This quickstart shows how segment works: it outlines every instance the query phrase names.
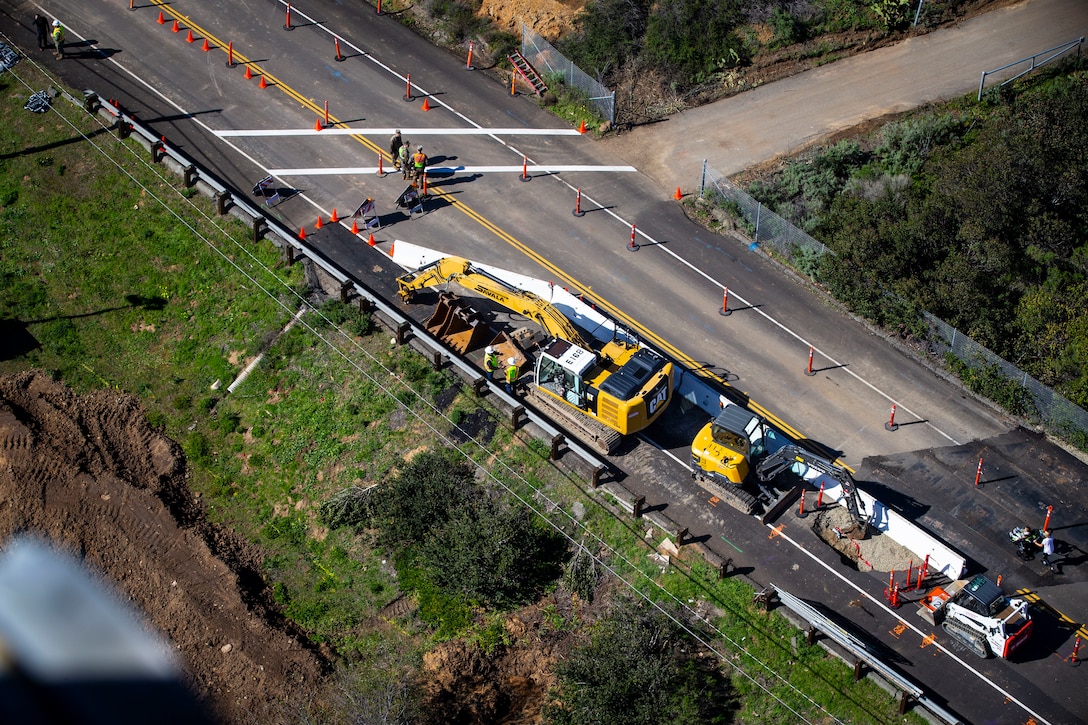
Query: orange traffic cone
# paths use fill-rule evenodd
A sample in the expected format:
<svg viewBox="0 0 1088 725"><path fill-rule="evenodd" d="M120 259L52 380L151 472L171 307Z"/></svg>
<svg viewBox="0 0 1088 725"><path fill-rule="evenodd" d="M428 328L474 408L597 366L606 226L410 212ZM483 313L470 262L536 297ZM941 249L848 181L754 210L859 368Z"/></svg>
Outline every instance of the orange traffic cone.
<svg viewBox="0 0 1088 725"><path fill-rule="evenodd" d="M267 88L268 84L264 75L262 74L260 79L259 86L262 90L263 89Z"/></svg>
<svg viewBox="0 0 1088 725"><path fill-rule="evenodd" d="M157 23L161 25L165 24L165 20L163 12L160 9L160 12L158 16Z"/></svg>
<svg viewBox="0 0 1088 725"><path fill-rule="evenodd" d="M187 32L186 42L191 44L191 43L195 42L195 39L192 33L191 29Z"/></svg>
<svg viewBox="0 0 1088 725"><path fill-rule="evenodd" d="M171 30L175 33L180 32L178 21L175 19L172 26Z"/></svg>
<svg viewBox="0 0 1088 725"><path fill-rule="evenodd" d="M251 69L247 64L245 71L244 78L247 80L251 79L253 76Z"/></svg>
<svg viewBox="0 0 1088 725"><path fill-rule="evenodd" d="M306 235L305 230L304 228L300 228L300 232L299 233L298 238L304 240L306 239Z"/></svg>
<svg viewBox="0 0 1088 725"><path fill-rule="evenodd" d="M674 195L674 199L677 200L682 200L683 196L682 191L681 193L681 188L678 186Z"/></svg>
<svg viewBox="0 0 1088 725"><path fill-rule="evenodd" d="M314 130L316 131L320 131L322 130L322 126L321 121L319 118L315 123Z"/></svg>
<svg viewBox="0 0 1088 725"><path fill-rule="evenodd" d="M317 217L317 221L315 225L316 228L319 229L323 228L323 224L321 216L320 215Z"/></svg>
<svg viewBox="0 0 1088 725"><path fill-rule="evenodd" d="M395 241L390 247L389 254L390 258L393 258L394 254L395 245Z"/></svg>
<svg viewBox="0 0 1088 725"><path fill-rule="evenodd" d="M330 220L331 223L338 223L339 221L336 208L334 208L331 215Z"/></svg>
<svg viewBox="0 0 1088 725"><path fill-rule="evenodd" d="M430 110L429 102L427 98L425 98L423 103L422 106L422 110L425 112Z"/></svg>
<svg viewBox="0 0 1088 725"><path fill-rule="evenodd" d="M202 51L207 52L209 52L211 48L209 44L207 39L205 38L203 42L202 49Z"/></svg>
<svg viewBox="0 0 1088 725"><path fill-rule="evenodd" d="M373 233L370 233L369 236L368 241L368 245L372 247L376 245L376 241L375 241Z"/></svg>
<svg viewBox="0 0 1088 725"><path fill-rule="evenodd" d="M352 234L355 235L359 233L359 231L356 220L353 220L351 231Z"/></svg>
<svg viewBox="0 0 1088 725"><path fill-rule="evenodd" d="M578 131L582 134L586 133L586 127L584 119L583 119L580 124Z"/></svg>

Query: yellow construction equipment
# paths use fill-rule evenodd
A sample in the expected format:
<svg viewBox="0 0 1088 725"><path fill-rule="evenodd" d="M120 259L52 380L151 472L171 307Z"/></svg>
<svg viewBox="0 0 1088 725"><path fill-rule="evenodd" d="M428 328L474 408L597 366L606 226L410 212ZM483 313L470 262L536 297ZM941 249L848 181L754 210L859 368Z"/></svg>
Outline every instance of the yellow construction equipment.
<svg viewBox="0 0 1088 725"><path fill-rule="evenodd" d="M671 401L674 383L674 366L657 353L641 345L614 338L607 342L587 341L575 325L553 304L530 292L519 289L462 258L450 256L442 258L398 279L398 294L405 303L410 302L419 290L456 284L536 323L551 339L539 345L531 378L526 388L533 399L567 424L572 433L606 453L614 452L624 436L643 430L659 417Z"/></svg>

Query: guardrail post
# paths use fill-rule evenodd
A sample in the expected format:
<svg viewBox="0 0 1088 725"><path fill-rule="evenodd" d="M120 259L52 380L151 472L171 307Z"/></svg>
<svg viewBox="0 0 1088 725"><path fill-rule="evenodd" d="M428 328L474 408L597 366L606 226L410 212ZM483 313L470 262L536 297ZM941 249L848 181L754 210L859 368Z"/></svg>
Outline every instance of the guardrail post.
<svg viewBox="0 0 1088 725"><path fill-rule="evenodd" d="M340 283L340 302L346 304L351 296L353 285L351 281L345 281Z"/></svg>
<svg viewBox="0 0 1088 725"><path fill-rule="evenodd" d="M591 488L595 489L599 487L601 477L607 469L604 465L599 464L593 469L590 484Z"/></svg>
<svg viewBox="0 0 1088 725"><path fill-rule="evenodd" d="M224 191L222 192L217 192L215 197L217 212L221 217L226 214L228 209L232 202L232 196L229 191Z"/></svg>
<svg viewBox="0 0 1088 725"><path fill-rule="evenodd" d="M689 532L688 528L684 527L679 530L676 537L676 545L678 550L684 545L684 541L688 536Z"/></svg>
<svg viewBox="0 0 1088 725"><path fill-rule="evenodd" d="M444 360L442 352L438 350L434 350L432 354L432 365L435 371L440 370L443 364Z"/></svg>
<svg viewBox="0 0 1088 725"><path fill-rule="evenodd" d="M132 126L122 118L119 118L116 125L116 129L118 134L118 138L123 139L128 138L132 130Z"/></svg>
<svg viewBox="0 0 1088 725"><path fill-rule="evenodd" d="M155 140L151 146L151 155L153 163L157 163L161 160L164 144L162 140Z"/></svg>
<svg viewBox="0 0 1088 725"><path fill-rule="evenodd" d="M479 397L483 395L486 389L487 383L487 378L480 376L473 379L472 384L472 388L475 395Z"/></svg>
<svg viewBox="0 0 1088 725"><path fill-rule="evenodd" d="M853 678L855 682L860 681L862 675L862 671L864 663L859 659L855 661L854 666Z"/></svg>
<svg viewBox="0 0 1088 725"><path fill-rule="evenodd" d="M904 691L900 690L897 697L897 710L898 714L903 715L906 713L910 699L910 696Z"/></svg>
<svg viewBox="0 0 1088 725"><path fill-rule="evenodd" d="M526 413L524 406L517 405L512 409L511 414L510 421L512 429L516 430L519 428L521 419Z"/></svg>
<svg viewBox="0 0 1088 725"><path fill-rule="evenodd" d="M194 185L198 175L194 165L191 164L186 166L183 172L183 182L185 187L190 187Z"/></svg>
<svg viewBox="0 0 1088 725"><path fill-rule="evenodd" d="M253 242L258 244L267 228L266 220L262 217L254 217L252 226L253 234Z"/></svg>
<svg viewBox="0 0 1088 725"><path fill-rule="evenodd" d="M810 624L806 631L806 638L805 636L806 645L813 646L816 640L817 630L814 626Z"/></svg>
<svg viewBox="0 0 1088 725"><path fill-rule="evenodd" d="M560 452L559 450L561 446L565 441L565 437L561 434L557 434L552 437L550 444L550 449L549 460L557 460L560 456Z"/></svg>
<svg viewBox="0 0 1088 725"><path fill-rule="evenodd" d="M395 331L396 341L397 345L399 346L404 344L409 330L409 325L406 321L398 324Z"/></svg>
<svg viewBox="0 0 1088 725"><path fill-rule="evenodd" d="M634 518L641 518L645 504L645 496L639 496L634 500L633 505L633 511L632 511Z"/></svg>
<svg viewBox="0 0 1088 725"><path fill-rule="evenodd" d="M285 266L291 266L294 262L294 250L293 246L289 244L285 244L283 248L284 254Z"/></svg>

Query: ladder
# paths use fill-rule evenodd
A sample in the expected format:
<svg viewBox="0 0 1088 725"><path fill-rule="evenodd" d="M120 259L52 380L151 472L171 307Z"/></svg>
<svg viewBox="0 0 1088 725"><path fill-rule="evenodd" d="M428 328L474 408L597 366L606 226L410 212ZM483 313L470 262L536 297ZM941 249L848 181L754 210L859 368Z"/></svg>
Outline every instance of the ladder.
<svg viewBox="0 0 1088 725"><path fill-rule="evenodd" d="M514 51L508 58L517 72L533 89L538 96L542 96L548 90L548 86L528 61L518 51Z"/></svg>

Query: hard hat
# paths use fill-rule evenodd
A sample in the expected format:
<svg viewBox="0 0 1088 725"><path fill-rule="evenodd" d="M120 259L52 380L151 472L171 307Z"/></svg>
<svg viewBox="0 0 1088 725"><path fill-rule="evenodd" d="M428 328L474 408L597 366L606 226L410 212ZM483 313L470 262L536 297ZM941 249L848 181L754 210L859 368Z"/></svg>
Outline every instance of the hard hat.
<svg viewBox="0 0 1088 725"><path fill-rule="evenodd" d="M485 353L487 354L491 354L495 352L494 347L493 347L489 345L485 349Z"/></svg>
<svg viewBox="0 0 1088 725"><path fill-rule="evenodd" d="M417 151L421 152L423 151L423 147L420 145L419 147L418 145Z"/></svg>
<svg viewBox="0 0 1088 725"><path fill-rule="evenodd" d="M59 27L60 25L59 20L54 20L52 24L54 28L55 27Z"/></svg>
<svg viewBox="0 0 1088 725"><path fill-rule="evenodd" d="M401 130L400 129L396 129L394 133L398 135L401 134Z"/></svg>
<svg viewBox="0 0 1088 725"><path fill-rule="evenodd" d="M511 357L507 359L507 364L512 366L515 365L515 358Z"/></svg>

